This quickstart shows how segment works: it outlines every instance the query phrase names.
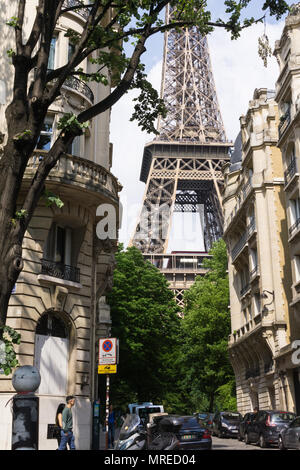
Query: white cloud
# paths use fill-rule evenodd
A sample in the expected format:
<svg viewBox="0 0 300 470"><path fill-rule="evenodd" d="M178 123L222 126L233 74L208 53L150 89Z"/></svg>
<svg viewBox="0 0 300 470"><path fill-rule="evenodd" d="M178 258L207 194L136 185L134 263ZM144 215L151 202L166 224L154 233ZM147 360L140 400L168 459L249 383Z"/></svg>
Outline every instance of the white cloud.
<svg viewBox="0 0 300 470"><path fill-rule="evenodd" d="M218 98L228 139L234 140L239 130L239 117L247 112L249 101L253 98L253 93L256 88L265 88L274 89L278 73L278 66L275 58L271 57L268 62L268 68L264 67L261 59L258 55L258 37L263 34L263 24L258 24L243 32L240 38L235 41L231 41L230 36L222 30L216 30L209 38L209 45ZM151 141L153 137L140 130L135 122L130 122L135 92L129 92L112 108L111 139L114 145L113 165L112 171L119 179L124 188L120 195L124 208L122 229L120 233L120 241L127 244L132 233L141 208L145 185L139 181L144 146L146 142ZM283 27L283 22L267 25L267 32L272 48L275 40L280 38ZM161 72L161 59L151 70L148 77L157 90L160 90ZM183 239L178 241L178 234L181 229L175 219L172 228L173 235L171 239L172 249L183 249ZM201 251L198 239L193 248L188 240L185 249ZM152 60L158 52L153 48ZM148 50L151 56L150 46Z"/></svg>
<svg viewBox="0 0 300 470"><path fill-rule="evenodd" d="M239 39L235 41L231 41L230 37L220 30L214 32L209 39L209 45L213 71L216 85L218 98L228 139L234 140L239 130L239 117L247 112L249 102L253 97L254 89L261 88L275 89L275 83L279 73L278 65L274 56L268 58L268 68L264 67L262 60L258 55L258 37L263 34L263 25L259 24L251 27L251 29L244 31ZM269 38L272 49L275 41L280 38L283 27L283 22L267 26L267 34Z"/></svg>

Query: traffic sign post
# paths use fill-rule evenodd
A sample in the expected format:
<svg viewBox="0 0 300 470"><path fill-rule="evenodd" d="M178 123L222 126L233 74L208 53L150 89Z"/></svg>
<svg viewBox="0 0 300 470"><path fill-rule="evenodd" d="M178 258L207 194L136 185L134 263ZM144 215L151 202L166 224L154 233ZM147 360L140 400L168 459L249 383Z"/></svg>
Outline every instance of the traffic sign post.
<svg viewBox="0 0 300 470"><path fill-rule="evenodd" d="M105 448L108 449L108 438L109 426L108 422L109 416L109 401L110 379L110 373L117 373L117 365L119 357L119 341L115 338L101 338L99 341L99 357L98 374L106 374L106 422L105 420L106 428L106 444Z"/></svg>

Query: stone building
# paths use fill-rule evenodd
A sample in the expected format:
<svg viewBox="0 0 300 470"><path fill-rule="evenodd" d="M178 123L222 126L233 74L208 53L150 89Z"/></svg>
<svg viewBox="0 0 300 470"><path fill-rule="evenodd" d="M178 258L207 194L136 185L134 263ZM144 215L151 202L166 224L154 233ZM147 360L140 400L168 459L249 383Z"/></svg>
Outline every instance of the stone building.
<svg viewBox="0 0 300 470"><path fill-rule="evenodd" d="M61 209L54 205L47 207L45 200L41 199L26 233L23 245L24 268L19 277L10 300L7 324L21 333L21 344L16 348L20 365L34 365L39 369L42 381L37 392L40 401L39 430L39 449L57 449L57 440L47 439L48 425L54 423L57 406L70 394L76 396L74 432L78 449L89 449L91 442L92 420L92 403L98 392L97 357L97 338L109 334L110 321L109 310L105 302L105 293L111 287L117 232L113 240L101 240L97 237L96 228L102 214L96 210L102 203L114 208L118 225L119 192L121 187L110 171L112 160L112 145L109 141L110 111L94 118L84 135L75 139L67 154L62 157L47 179L46 188L60 197L64 204ZM72 112L76 114L106 96L111 88L93 82L89 86L75 77L65 82L61 94L50 108L37 147L28 164L21 190L26 190L42 157L50 148L58 133L57 122L63 113ZM15 16L17 1L7 2L0 15L1 24L0 113L0 126L5 135L4 111L11 98L12 80L12 68L6 51L13 46L14 30L5 25L6 20ZM66 63L72 47L64 33L69 28L81 33L87 10L73 10L61 16L52 42L48 68L55 68ZM0 373L0 449L11 449L11 409L9 401L14 392L10 377ZM35 2L28 2L25 23L29 27L35 15ZM86 60L82 66L85 72L93 72L92 64Z"/></svg>
<svg viewBox="0 0 300 470"><path fill-rule="evenodd" d="M278 144L282 154L284 174L284 196L283 200L285 204L288 230L288 251L290 258L290 265L292 273L290 300L291 318L290 328L288 333L290 340L288 344L282 351L278 359L278 363L284 377L286 388L293 387L296 391L296 403L297 413L300 414L300 357L298 352L300 344L300 238L300 183L299 179L300 157L300 41L300 3L296 3L292 8L286 19L285 24L280 40L276 41L274 54L277 59L280 71L276 86L276 94L275 99L278 104L279 111Z"/></svg>
<svg viewBox="0 0 300 470"><path fill-rule="evenodd" d="M229 354L236 378L237 399L238 409L242 414L252 410L256 406L265 409L286 409L292 411L296 411L295 388L281 366L281 356L290 343L292 326L290 310L291 294L291 273L288 246L288 235L285 211L283 169L281 153L277 147L278 133L278 108L274 98L275 93L266 89L256 89L246 115L241 117L241 132L236 141L230 164L224 168L225 186L223 197L224 221L224 238L227 245L229 258L230 306L232 331L229 340Z"/></svg>

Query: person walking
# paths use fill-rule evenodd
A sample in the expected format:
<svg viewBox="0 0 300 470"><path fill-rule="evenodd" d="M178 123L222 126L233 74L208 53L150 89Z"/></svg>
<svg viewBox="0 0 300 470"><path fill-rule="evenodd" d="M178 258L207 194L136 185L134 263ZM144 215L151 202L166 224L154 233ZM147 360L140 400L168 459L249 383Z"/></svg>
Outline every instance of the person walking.
<svg viewBox="0 0 300 470"><path fill-rule="evenodd" d="M65 403L60 403L58 407L56 412L55 425L56 425L55 436L57 440L58 444L58 448L59 448L61 440L61 436L62 424L62 414L63 410L65 407Z"/></svg>
<svg viewBox="0 0 300 470"><path fill-rule="evenodd" d="M73 423L72 408L75 404L75 396L66 396L66 405L62 413L62 421L61 440L60 445L58 450L66 450L67 443L71 451L72 450L76 450L75 445L75 441L73 433Z"/></svg>
<svg viewBox="0 0 300 470"><path fill-rule="evenodd" d="M114 446L115 425L116 420L115 415L115 413L111 404L109 409L108 424L108 444L109 448L113 448Z"/></svg>

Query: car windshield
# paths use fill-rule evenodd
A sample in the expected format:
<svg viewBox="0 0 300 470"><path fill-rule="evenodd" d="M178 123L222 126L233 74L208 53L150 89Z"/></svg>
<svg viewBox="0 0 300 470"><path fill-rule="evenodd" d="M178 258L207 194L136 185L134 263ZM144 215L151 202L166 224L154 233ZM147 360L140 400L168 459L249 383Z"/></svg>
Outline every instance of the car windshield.
<svg viewBox="0 0 300 470"><path fill-rule="evenodd" d="M241 415L238 413L225 413L223 415L222 413L222 417L226 420L231 421L240 421L241 419Z"/></svg>
<svg viewBox="0 0 300 470"><path fill-rule="evenodd" d="M127 439L135 430L140 423L139 415L135 414L127 414L126 418L124 422L120 431L119 439L122 440Z"/></svg>
<svg viewBox="0 0 300 470"><path fill-rule="evenodd" d="M209 418L209 414L207 413L198 413L198 419L205 419Z"/></svg>
<svg viewBox="0 0 300 470"><path fill-rule="evenodd" d="M283 412L279 413L276 413L272 414L272 419L270 420L274 423L282 423L282 422L286 423L292 421L296 416L296 415L292 413L288 413Z"/></svg>

